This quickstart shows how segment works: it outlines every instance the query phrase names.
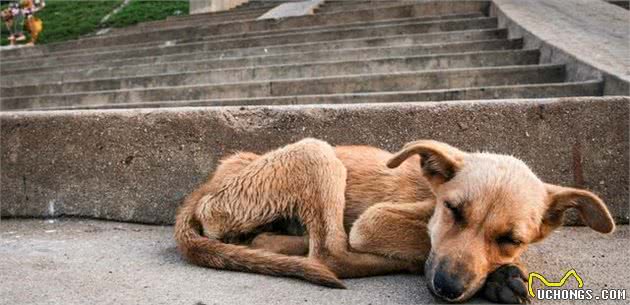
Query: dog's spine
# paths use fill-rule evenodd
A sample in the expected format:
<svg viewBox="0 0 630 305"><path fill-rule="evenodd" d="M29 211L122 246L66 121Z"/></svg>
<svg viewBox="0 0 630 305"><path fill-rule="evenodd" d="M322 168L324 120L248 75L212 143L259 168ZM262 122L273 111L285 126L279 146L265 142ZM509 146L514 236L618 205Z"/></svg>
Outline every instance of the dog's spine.
<svg viewBox="0 0 630 305"><path fill-rule="evenodd" d="M188 200L178 210L175 227L175 237L179 251L190 262L197 265L214 268L258 273L279 276L287 276L301 278L319 285L335 288L346 288L343 284L329 268L320 263L308 258L284 255L258 249L253 249L243 246L224 243L220 240L208 238L200 234L202 227L195 217L194 213L196 201Z"/></svg>

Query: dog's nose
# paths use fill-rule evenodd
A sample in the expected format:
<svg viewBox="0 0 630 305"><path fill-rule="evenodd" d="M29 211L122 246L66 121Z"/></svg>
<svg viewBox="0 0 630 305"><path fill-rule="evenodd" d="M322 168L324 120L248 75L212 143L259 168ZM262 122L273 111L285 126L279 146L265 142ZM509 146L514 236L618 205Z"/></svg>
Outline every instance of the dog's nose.
<svg viewBox="0 0 630 305"><path fill-rule="evenodd" d="M439 270L434 274L433 284L436 294L448 300L454 300L460 297L464 292L465 287L459 279L444 271Z"/></svg>

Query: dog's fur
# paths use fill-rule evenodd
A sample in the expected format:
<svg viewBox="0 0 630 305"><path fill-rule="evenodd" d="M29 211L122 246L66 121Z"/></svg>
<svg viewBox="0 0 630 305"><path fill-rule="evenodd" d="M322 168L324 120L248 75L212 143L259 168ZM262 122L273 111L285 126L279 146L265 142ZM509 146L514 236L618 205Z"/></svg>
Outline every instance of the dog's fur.
<svg viewBox="0 0 630 305"><path fill-rule="evenodd" d="M523 162L512 157L486 153L467 153L443 143L426 140L409 143L395 155L376 148L363 146L342 146L334 148L321 140L305 139L263 155L241 152L223 159L211 179L187 197L177 213L175 235L179 250L192 263L209 267L297 277L331 287L344 287L338 278L358 277L397 272L416 272L424 269L431 291L449 301L461 301L470 297L485 284L484 292L491 301L518 302L527 300L522 278L524 271L517 259L529 243L541 240L561 224L564 211L575 207L587 225L599 232L608 233L614 231L614 223L602 200L588 191L543 184Z"/></svg>

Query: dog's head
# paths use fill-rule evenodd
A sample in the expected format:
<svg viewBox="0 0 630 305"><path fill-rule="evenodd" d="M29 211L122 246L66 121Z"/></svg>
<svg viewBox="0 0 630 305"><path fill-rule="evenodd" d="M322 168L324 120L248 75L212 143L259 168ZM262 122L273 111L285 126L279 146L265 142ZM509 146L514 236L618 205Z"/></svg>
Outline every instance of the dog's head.
<svg viewBox="0 0 630 305"><path fill-rule="evenodd" d="M412 155L419 154L422 173L429 182L436 196L437 204L428 226L431 239L431 253L425 267L425 272L430 289L439 296L449 301L458 302L470 297L481 288L487 275L501 265L515 262L528 245L544 238L562 223L564 212L570 208L576 208L584 222L594 230L607 234L614 230L614 223L603 201L591 192L543 183L522 161L510 156L482 153L467 153L441 142L423 140L409 143L388 162L388 167L395 168Z"/></svg>

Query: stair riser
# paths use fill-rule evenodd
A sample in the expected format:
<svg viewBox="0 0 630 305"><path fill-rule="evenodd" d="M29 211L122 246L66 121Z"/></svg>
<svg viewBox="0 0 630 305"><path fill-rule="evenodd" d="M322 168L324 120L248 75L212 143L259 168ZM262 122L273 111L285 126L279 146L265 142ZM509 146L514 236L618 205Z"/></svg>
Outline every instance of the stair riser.
<svg viewBox="0 0 630 305"><path fill-rule="evenodd" d="M11 77L3 78L0 82L4 87L30 85L41 83L78 81L101 78L128 77L144 75L191 72L214 69L261 66L266 65L295 64L304 62L325 61L360 60L367 60L377 58L417 56L423 55L498 50L519 49L522 45L522 40L495 40L477 42L435 45L424 45L376 49L372 48L334 52L324 51L275 55L259 57L252 57L196 62L182 62L136 66L125 66L118 68L106 68L98 69L94 67L87 70L67 71L63 73L25 74L18 77Z"/></svg>
<svg viewBox="0 0 630 305"><path fill-rule="evenodd" d="M281 66L245 69L216 70L182 74L170 74L166 76L151 76L127 79L116 79L98 80L65 84L59 85L55 84L17 87L2 89L4 99L21 95L38 95L125 89L138 89L156 87L222 83L232 83L281 79L315 78L336 75L349 75L406 72L425 70L518 65L530 65L537 64L539 60L539 51L514 51L510 52L472 53L457 55L418 57L362 61L305 64L289 66Z"/></svg>
<svg viewBox="0 0 630 305"><path fill-rule="evenodd" d="M219 99L217 98L238 98L301 95L366 92L395 91L408 91L438 89L544 83L564 81L565 72L562 66L544 67L528 67L504 69L489 69L433 72L333 78L279 81L237 84L225 84L210 86L160 88L153 89L112 92L97 92L82 94L42 96L24 98L2 99L2 109L13 109L28 108L27 103L31 103L47 107L52 107L74 105L96 105L114 103L127 103L153 101Z"/></svg>
<svg viewBox="0 0 630 305"><path fill-rule="evenodd" d="M461 14L459 15L453 15L434 17L406 19L375 23L346 25L337 27L316 27L304 29L260 32L231 35L216 36L208 42L220 41L239 39L252 39L271 38L281 36L280 34L311 34L315 32L329 31L340 30L338 31L360 28L374 28L388 25L393 26L404 24L462 19L483 18L477 14ZM65 60L72 59L70 63L75 62L76 56L86 55L85 49L80 51L67 53L66 52L40 58L39 61L31 59L15 60L9 61L15 66L21 66L25 64L33 65L35 63L42 65L52 62L57 63ZM88 53L94 55L100 55L104 53L120 53L126 51L137 49L147 50L147 48L159 49L164 47L165 41L160 43L142 44L122 46L118 46L114 48L102 48ZM203 44L203 40L194 39L189 41L185 44L176 45L185 47L191 44ZM172 44L170 47L176 46Z"/></svg>
<svg viewBox="0 0 630 305"><path fill-rule="evenodd" d="M263 20L229 23L199 27L181 30L168 30L119 36L112 36L72 41L61 44L53 44L46 47L29 50L20 49L7 52L5 56L36 54L43 55L42 53L106 47L116 45L135 44L160 40L178 40L184 37L194 37L198 38L218 35L270 30L291 29L313 26L336 25L355 22L366 22L387 19L404 18L479 12L483 11L488 7L489 2L482 2L455 1L451 2L435 2L373 10L346 12L336 14L316 15L288 18L281 20Z"/></svg>
<svg viewBox="0 0 630 305"><path fill-rule="evenodd" d="M239 14L219 16L215 16L211 18L200 18L196 20L176 21L162 21L149 24L139 24L133 27L117 29L109 35L128 35L138 33L145 33L148 31L153 31L178 28L191 28L195 26L204 26L229 22L250 20L254 20L266 12L266 10L262 10L262 11Z"/></svg>
<svg viewBox="0 0 630 305"><path fill-rule="evenodd" d="M400 3L395 3L395 1L391 1L391 3L386 2L374 3L353 3L329 5L325 3L321 7L316 10L316 14L329 14L355 10L365 9L366 7L375 8L379 7L384 8L391 6L400 5Z"/></svg>
<svg viewBox="0 0 630 305"><path fill-rule="evenodd" d="M90 106L74 106L50 108L39 108L34 104L32 110L42 109L51 110L106 109L160 108L169 107L196 107L219 106L249 106L282 105L335 104L371 103L421 102L420 101L434 102L438 101L525 98L540 98L582 96L602 96L602 82L590 82L588 83L571 83L510 86L427 91L367 94L294 96L258 99L218 100L194 101L175 101L96 105Z"/></svg>
<svg viewBox="0 0 630 305"><path fill-rule="evenodd" d="M473 29L487 29L496 28L496 18L483 18L470 20L449 21L434 23L422 23L397 26L348 30L325 32L286 34L272 37L268 36L244 39L233 39L199 44L204 47L201 51L256 47L263 46L302 43L324 41L396 35L431 33L453 31L461 31ZM172 47L148 50L144 49L137 49L128 51L96 54L87 54L56 60L35 60L31 62L21 63L8 61L4 69L9 70L46 65L45 63L58 65L63 62L88 61L105 60L119 58L123 56L127 58L132 57L157 56L186 50L191 53L197 50L192 46L181 46L184 48Z"/></svg>

